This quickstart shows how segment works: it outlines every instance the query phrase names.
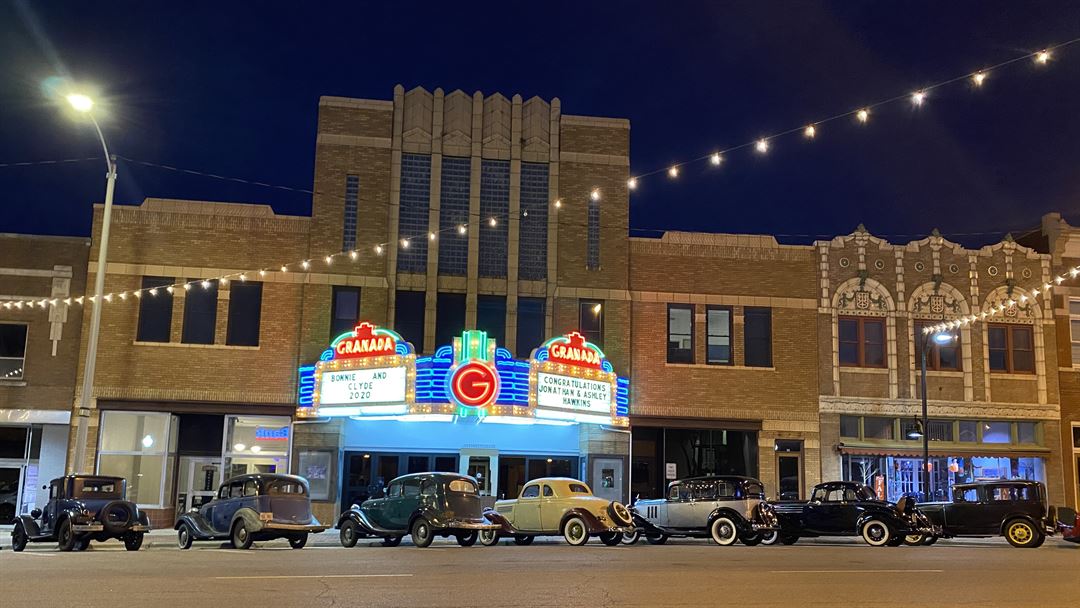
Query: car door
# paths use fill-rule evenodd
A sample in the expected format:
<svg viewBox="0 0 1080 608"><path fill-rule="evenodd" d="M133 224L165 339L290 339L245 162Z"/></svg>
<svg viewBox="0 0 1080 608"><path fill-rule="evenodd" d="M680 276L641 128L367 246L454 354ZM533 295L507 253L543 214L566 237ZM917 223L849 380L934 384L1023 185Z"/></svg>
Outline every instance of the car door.
<svg viewBox="0 0 1080 608"><path fill-rule="evenodd" d="M43 534L51 534L54 530L54 525L57 514L57 504L63 494L63 478L57 480L53 480L49 486L49 499L45 507L42 512L40 532Z"/></svg>
<svg viewBox="0 0 1080 608"><path fill-rule="evenodd" d="M401 498L402 486L401 481L394 481L389 484L386 489L385 496L377 500L371 513L374 518L373 523L382 528L394 530L401 530L395 524L397 502Z"/></svg>
<svg viewBox="0 0 1080 608"><path fill-rule="evenodd" d="M942 506L943 532L949 536L957 536L977 534L983 534L982 527L978 521L981 517L980 512L983 508L982 501L982 495L979 488L975 487L955 488L953 502Z"/></svg>
<svg viewBox="0 0 1080 608"><path fill-rule="evenodd" d="M978 512L973 514L973 524L977 526L980 533L989 534L999 534L1002 523L1011 515L1020 510L1019 499L1021 488L1014 485L1003 484L1001 485L989 485L982 488L983 502Z"/></svg>
<svg viewBox="0 0 1080 608"><path fill-rule="evenodd" d="M858 513L856 505L848 501L844 486L835 486L815 489L813 498L807 506L806 524L809 530L818 534L848 534L855 533L855 526Z"/></svg>
<svg viewBox="0 0 1080 608"><path fill-rule="evenodd" d="M218 533L227 533L231 530L232 519L239 506L239 503L242 496L243 486L243 481L236 481L223 486L225 496L215 507L213 511L213 526Z"/></svg>
<svg viewBox="0 0 1080 608"><path fill-rule="evenodd" d="M550 484L544 483L542 487L539 509L541 530L551 532L558 532L563 517L569 506L565 498L558 496L554 486Z"/></svg>
<svg viewBox="0 0 1080 608"><path fill-rule="evenodd" d="M400 497L396 498L393 507L393 523L394 529L404 530L409 527L411 518L419 506L421 478L417 477L413 477L402 480L401 487L401 493Z"/></svg>
<svg viewBox="0 0 1080 608"><path fill-rule="evenodd" d="M514 506L511 522L515 529L526 531L539 531L541 527L541 519L540 510L541 500L540 496L541 488L541 483L529 483L524 486Z"/></svg>

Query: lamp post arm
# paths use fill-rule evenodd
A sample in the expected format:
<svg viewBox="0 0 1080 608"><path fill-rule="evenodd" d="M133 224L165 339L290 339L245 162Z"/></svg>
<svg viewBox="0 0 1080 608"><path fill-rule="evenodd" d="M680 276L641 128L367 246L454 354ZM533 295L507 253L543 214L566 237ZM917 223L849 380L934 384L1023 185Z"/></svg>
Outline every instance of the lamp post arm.
<svg viewBox="0 0 1080 608"><path fill-rule="evenodd" d="M96 131L103 149L109 172L111 174L114 170L114 164L109 152L106 141L98 123L91 112L89 117Z"/></svg>

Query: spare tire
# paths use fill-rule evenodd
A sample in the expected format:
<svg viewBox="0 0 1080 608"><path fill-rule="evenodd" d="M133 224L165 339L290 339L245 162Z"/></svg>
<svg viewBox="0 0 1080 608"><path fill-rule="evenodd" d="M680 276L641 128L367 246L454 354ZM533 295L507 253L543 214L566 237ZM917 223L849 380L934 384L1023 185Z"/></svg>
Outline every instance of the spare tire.
<svg viewBox="0 0 1080 608"><path fill-rule="evenodd" d="M129 502L121 500L117 500L107 504L98 512L98 519L102 524L106 533L115 535L125 532L136 520L136 514L133 505Z"/></svg>
<svg viewBox="0 0 1080 608"><path fill-rule="evenodd" d="M633 524L633 518L628 508L615 500L609 503L607 510L609 516L616 525L628 526Z"/></svg>

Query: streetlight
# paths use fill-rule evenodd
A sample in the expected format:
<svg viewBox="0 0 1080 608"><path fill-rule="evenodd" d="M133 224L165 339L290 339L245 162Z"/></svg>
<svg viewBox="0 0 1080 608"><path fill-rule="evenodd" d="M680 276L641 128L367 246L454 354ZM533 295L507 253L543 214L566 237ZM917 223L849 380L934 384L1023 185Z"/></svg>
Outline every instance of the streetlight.
<svg viewBox="0 0 1080 608"><path fill-rule="evenodd" d="M956 339L956 336L950 333L938 331L928 331L923 334L921 345L921 403L922 407L921 432L909 432L909 438L917 438L921 436L923 443L923 464L922 462L924 500L929 500L931 492L930 481L929 452L928 408L927 397L927 356L931 340L938 345L948 344Z"/></svg>
<svg viewBox="0 0 1080 608"><path fill-rule="evenodd" d="M107 165L107 179L101 238L96 269L94 302L84 370L83 386L77 416L77 428L74 453L73 471L78 474L85 471L86 447L90 409L90 399L92 395L104 288L105 271L116 171L115 157L110 155L107 144L99 125L91 112L94 105L93 100L85 94L71 93L64 97L71 107L76 111L87 116L93 125L103 148Z"/></svg>

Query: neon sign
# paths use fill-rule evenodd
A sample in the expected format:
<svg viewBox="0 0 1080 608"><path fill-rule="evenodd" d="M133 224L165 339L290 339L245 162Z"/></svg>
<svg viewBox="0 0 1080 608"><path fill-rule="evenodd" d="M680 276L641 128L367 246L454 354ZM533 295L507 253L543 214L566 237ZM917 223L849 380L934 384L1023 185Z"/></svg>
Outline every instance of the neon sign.
<svg viewBox="0 0 1080 608"><path fill-rule="evenodd" d="M400 335L390 330L379 328L368 322L361 322L353 331L340 335L331 345L335 359L395 355L398 341L403 341Z"/></svg>
<svg viewBox="0 0 1080 608"><path fill-rule="evenodd" d="M549 361L562 364L600 369L604 355L598 347L586 341L583 335L577 332L572 332L564 336L553 338L543 345L547 348Z"/></svg>
<svg viewBox="0 0 1080 608"><path fill-rule="evenodd" d="M494 365L496 350L495 341L488 338L486 332L475 330L464 331L461 338L455 338L455 364L451 367L447 376L447 393L451 400L458 405L458 415L467 415L485 416L489 406L493 404L498 396L500 384L498 374Z"/></svg>
<svg viewBox="0 0 1080 608"><path fill-rule="evenodd" d="M256 429L255 436L256 440L283 440L287 441L289 437L289 427L273 428L258 426Z"/></svg>

